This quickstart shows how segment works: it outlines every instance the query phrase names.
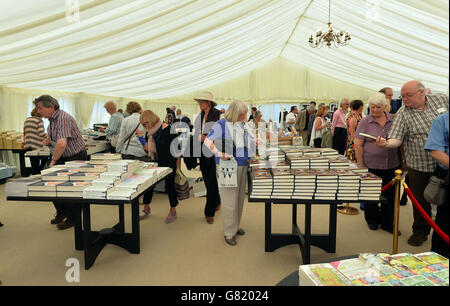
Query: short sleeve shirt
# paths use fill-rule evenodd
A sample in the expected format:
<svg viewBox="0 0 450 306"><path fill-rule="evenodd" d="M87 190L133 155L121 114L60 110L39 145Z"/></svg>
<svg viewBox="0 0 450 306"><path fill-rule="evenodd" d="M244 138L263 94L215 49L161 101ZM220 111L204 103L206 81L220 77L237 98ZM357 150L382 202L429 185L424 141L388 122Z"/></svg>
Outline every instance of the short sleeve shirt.
<svg viewBox="0 0 450 306"><path fill-rule="evenodd" d="M429 135L427 141L425 145L425 151L432 151L436 150L438 151L442 151L449 155L449 114L448 112L444 114L437 117L433 123L431 127ZM447 167L439 163L440 167L447 169Z"/></svg>
<svg viewBox="0 0 450 306"><path fill-rule="evenodd" d="M392 169L399 166L400 162L398 154L398 148L390 149L381 148L375 145L375 140L358 135L360 132L375 136L379 136L386 138L393 122L392 115L386 112L386 120L385 126L381 126L372 115L369 115L360 120L355 133L355 137L364 141L363 146L363 159L365 166L371 169L384 169L382 170Z"/></svg>
<svg viewBox="0 0 450 306"><path fill-rule="evenodd" d="M426 104L423 111L408 107L402 106L396 114L388 138L393 138L403 141L408 167L423 172L433 172L435 168L435 162L428 151L423 150L428 137L432 123L436 118L439 115L449 111L449 103L448 96L444 95L426 95Z"/></svg>
<svg viewBox="0 0 450 306"><path fill-rule="evenodd" d="M56 142L60 139L65 138L67 142L65 150L62 155L62 157L69 157L74 155L86 149L86 144L82 137L80 129L78 127L74 118L66 112L58 108L54 113L49 119L50 124L47 130L49 136L51 140Z"/></svg>

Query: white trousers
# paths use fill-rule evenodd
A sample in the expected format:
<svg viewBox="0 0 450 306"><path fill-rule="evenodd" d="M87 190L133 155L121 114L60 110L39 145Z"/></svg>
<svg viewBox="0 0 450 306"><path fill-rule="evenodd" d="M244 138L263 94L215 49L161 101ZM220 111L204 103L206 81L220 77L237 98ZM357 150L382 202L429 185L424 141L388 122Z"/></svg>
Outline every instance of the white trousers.
<svg viewBox="0 0 450 306"><path fill-rule="evenodd" d="M224 236L235 236L239 228L240 223L242 215L245 196L245 192L247 179L247 172L248 166L238 166L237 173L237 187L233 187L219 188L219 192L221 200L221 210L223 225L224 232Z"/></svg>

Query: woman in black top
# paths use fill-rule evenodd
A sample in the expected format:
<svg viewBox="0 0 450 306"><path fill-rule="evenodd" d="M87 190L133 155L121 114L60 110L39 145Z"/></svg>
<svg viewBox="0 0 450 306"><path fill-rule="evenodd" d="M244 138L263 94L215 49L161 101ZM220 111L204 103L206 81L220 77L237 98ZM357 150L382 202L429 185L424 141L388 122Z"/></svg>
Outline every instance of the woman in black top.
<svg viewBox="0 0 450 306"><path fill-rule="evenodd" d="M213 100L213 95L209 92L203 92L193 100L198 101L201 112L199 116L197 116L194 124L195 132L193 139L195 145L201 149L200 162L200 167L207 192L206 195L206 204L204 210L204 212L207 223L212 224L214 220L215 211L220 207L221 200L220 199L216 174L216 162L215 157L203 143L206 137L209 133L214 123L220 119L221 112L214 107L218 105Z"/></svg>
<svg viewBox="0 0 450 306"><path fill-rule="evenodd" d="M170 125L165 122L161 122L158 116L150 110L146 110L141 114L140 121L143 127L149 131L149 140L146 144L142 136L142 131L137 132L141 142L148 152L155 152L155 157L160 167L169 167L172 169L172 173L165 178L165 186L170 202L170 210L165 222L168 223L172 223L177 218L176 207L178 204L177 194L175 188L175 175L177 167L176 162L178 158L171 155L170 147L173 141L178 135L170 133ZM144 194L144 214L147 215L150 213L150 204L152 199L154 186Z"/></svg>

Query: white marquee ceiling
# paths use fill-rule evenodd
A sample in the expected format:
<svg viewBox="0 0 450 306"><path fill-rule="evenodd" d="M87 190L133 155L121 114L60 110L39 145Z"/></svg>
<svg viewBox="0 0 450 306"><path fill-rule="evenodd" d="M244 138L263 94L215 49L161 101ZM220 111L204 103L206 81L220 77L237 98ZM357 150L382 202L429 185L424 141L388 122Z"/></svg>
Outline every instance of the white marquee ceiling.
<svg viewBox="0 0 450 306"><path fill-rule="evenodd" d="M256 68L278 57L297 63L309 69L337 79L375 90L385 86L399 88L406 80L419 79L435 91L448 91L449 30L447 1L372 0L368 1L342 0L331 2L331 21L336 29L341 27L353 34L350 45L337 49L332 48L312 49L307 42L308 36L320 27L324 29L328 20L328 0L281 0L277 1L259 0L200 0L196 1L168 0L78 0L0 0L0 85L23 88L58 90L150 99L177 96L218 84ZM76 15L66 13L77 1L80 5L79 21L72 22Z"/></svg>

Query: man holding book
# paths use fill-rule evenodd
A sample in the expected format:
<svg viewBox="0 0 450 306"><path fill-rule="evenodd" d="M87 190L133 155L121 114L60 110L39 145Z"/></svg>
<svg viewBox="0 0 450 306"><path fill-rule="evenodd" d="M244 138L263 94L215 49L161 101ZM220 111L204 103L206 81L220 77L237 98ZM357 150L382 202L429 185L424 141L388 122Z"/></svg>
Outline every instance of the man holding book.
<svg viewBox="0 0 450 306"><path fill-rule="evenodd" d="M429 152L425 151L424 147L428 137L432 123L438 115L449 111L449 101L447 95L430 95L426 94L426 88L421 82L414 80L405 83L401 89L401 94L404 105L397 112L390 130L388 137L378 137L376 141L377 146L388 149L397 148L403 143L404 145L410 188L414 196L421 205L428 215L431 215L431 204L424 199L423 193L426 186L435 169L435 162ZM429 225L416 209L414 209L413 235L409 238L408 243L414 246L420 246L426 241L431 229Z"/></svg>
<svg viewBox="0 0 450 306"><path fill-rule="evenodd" d="M60 109L58 101L50 95L42 95L34 100L33 102L41 116L49 119L50 124L47 130L48 137L43 141L43 145L49 145L53 141L56 143L51 162L49 166L51 167L57 164L63 164L67 161L78 160L88 160L88 157L84 140L74 118L66 112ZM73 226L73 213L71 212L72 206L60 201L53 202L57 212L55 218L51 220L51 224L57 224L58 229L65 229Z"/></svg>

